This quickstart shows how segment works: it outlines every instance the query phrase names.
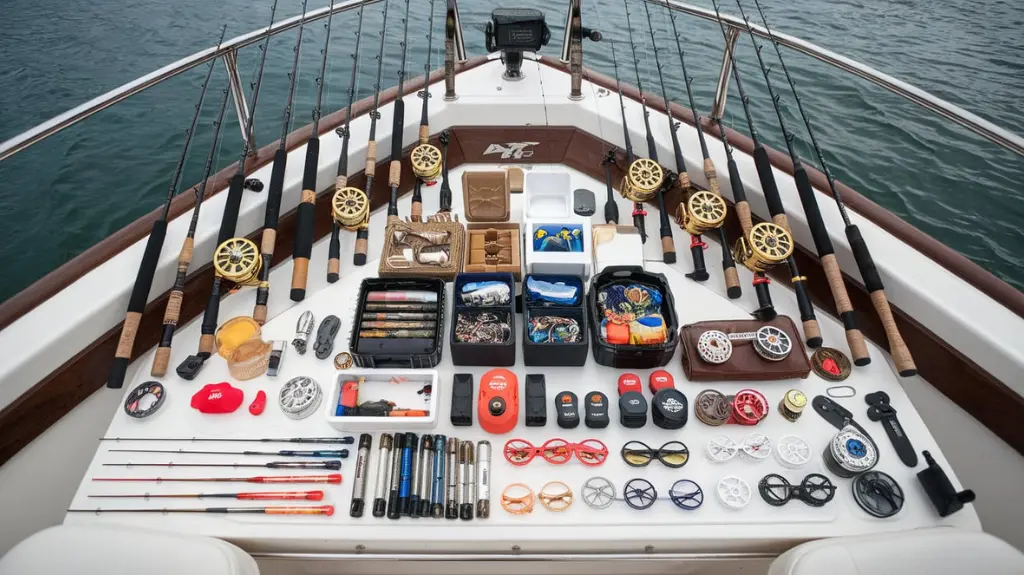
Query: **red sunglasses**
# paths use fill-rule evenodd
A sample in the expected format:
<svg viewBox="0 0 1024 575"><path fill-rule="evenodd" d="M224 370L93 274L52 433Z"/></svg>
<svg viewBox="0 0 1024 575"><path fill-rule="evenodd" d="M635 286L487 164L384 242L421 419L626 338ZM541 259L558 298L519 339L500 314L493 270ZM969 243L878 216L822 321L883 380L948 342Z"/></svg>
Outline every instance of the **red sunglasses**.
<svg viewBox="0 0 1024 575"><path fill-rule="evenodd" d="M572 443L560 438L554 438L537 447L522 439L512 439L506 442L504 449L504 456L509 463L519 466L526 465L539 455L545 460L553 464L563 464L569 461L574 454L581 463L588 466L596 466L601 464L607 459L609 452L605 444L596 439L586 439L579 443Z"/></svg>

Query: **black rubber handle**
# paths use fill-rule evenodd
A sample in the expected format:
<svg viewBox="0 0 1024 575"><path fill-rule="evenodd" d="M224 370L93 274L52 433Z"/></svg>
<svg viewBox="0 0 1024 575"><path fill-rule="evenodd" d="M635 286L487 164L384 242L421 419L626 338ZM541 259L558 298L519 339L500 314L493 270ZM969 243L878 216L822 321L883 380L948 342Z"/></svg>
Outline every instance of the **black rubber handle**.
<svg viewBox="0 0 1024 575"><path fill-rule="evenodd" d="M293 251L293 257L298 257L309 258L311 254L313 229L315 214L315 208L313 203L304 202L300 202L296 210L296 232L295 243Z"/></svg>
<svg viewBox="0 0 1024 575"><path fill-rule="evenodd" d="M204 314L201 326L201 334L210 335L215 334L218 323L219 308L221 297L221 288L223 279L219 276L215 276L210 294Z"/></svg>
<svg viewBox="0 0 1024 575"><path fill-rule="evenodd" d="M633 224L638 230L641 237L642 243L646 243L647 236L645 226L645 216L642 214L637 214L633 215Z"/></svg>
<svg viewBox="0 0 1024 575"><path fill-rule="evenodd" d="M767 281L763 281L763 274L755 275L754 288L758 303L758 309L752 314L761 321L770 321L776 317L777 313L773 306L769 284Z"/></svg>
<svg viewBox="0 0 1024 575"><path fill-rule="evenodd" d="M218 246L225 241L234 237L237 223L244 183L244 174L240 173L236 173L231 178L227 197L223 214L217 242Z"/></svg>
<svg viewBox="0 0 1024 575"><path fill-rule="evenodd" d="M287 159L287 151L280 147L275 153L272 170L267 200L265 221L263 227L275 229L277 228L279 216L281 199Z"/></svg>
<svg viewBox="0 0 1024 575"><path fill-rule="evenodd" d="M164 241L166 236L167 224L166 220L157 220L154 224L148 240L128 304L127 311L139 313L144 312Z"/></svg>
<svg viewBox="0 0 1024 575"><path fill-rule="evenodd" d="M706 268L704 252L704 244L701 240L701 236L691 236L691 242L690 251L692 256L694 267L694 271L685 275L694 281L701 282L706 281L710 278Z"/></svg>
<svg viewBox="0 0 1024 575"><path fill-rule="evenodd" d="M311 190L315 193L317 190L317 183L319 152L319 139L314 136L309 139L307 146L302 185L304 190Z"/></svg>
<svg viewBox="0 0 1024 575"><path fill-rule="evenodd" d="M806 170L802 164L798 164L794 170L794 177L804 211L819 257L834 254L834 249L821 215L817 201Z"/></svg>
<svg viewBox="0 0 1024 575"><path fill-rule="evenodd" d="M753 155L762 189L769 211L772 216L785 213L774 176L772 169L771 163L766 150L762 145L755 148Z"/></svg>
<svg viewBox="0 0 1024 575"><path fill-rule="evenodd" d="M335 223L332 227L331 236L329 242L329 260L340 260L340 227ZM335 283L339 278L339 273L329 272L327 276L327 281L330 283Z"/></svg>
<svg viewBox="0 0 1024 575"><path fill-rule="evenodd" d="M737 164L730 154L727 164L731 188L733 193L733 199L734 203L739 203L747 200L744 187L739 173Z"/></svg>
<svg viewBox="0 0 1024 575"><path fill-rule="evenodd" d="M392 129L391 154L391 160L401 160L403 144L404 122L404 102L400 96L394 103L394 112Z"/></svg>
<svg viewBox="0 0 1024 575"><path fill-rule="evenodd" d="M846 229L846 234L866 287L869 293L884 289L883 284L872 257L857 225L849 225Z"/></svg>

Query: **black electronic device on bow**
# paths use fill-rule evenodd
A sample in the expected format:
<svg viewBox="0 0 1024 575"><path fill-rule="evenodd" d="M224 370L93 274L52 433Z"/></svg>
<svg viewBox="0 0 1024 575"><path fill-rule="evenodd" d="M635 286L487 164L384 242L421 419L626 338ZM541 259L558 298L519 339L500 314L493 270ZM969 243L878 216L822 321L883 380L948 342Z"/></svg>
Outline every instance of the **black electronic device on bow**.
<svg viewBox="0 0 1024 575"><path fill-rule="evenodd" d="M499 8L492 11L491 20L485 27L485 46L488 52L502 51L501 58L505 66L504 80L518 80L522 78L521 68L524 51L536 52L550 41L550 31L545 22L544 14L538 10L522 8Z"/></svg>

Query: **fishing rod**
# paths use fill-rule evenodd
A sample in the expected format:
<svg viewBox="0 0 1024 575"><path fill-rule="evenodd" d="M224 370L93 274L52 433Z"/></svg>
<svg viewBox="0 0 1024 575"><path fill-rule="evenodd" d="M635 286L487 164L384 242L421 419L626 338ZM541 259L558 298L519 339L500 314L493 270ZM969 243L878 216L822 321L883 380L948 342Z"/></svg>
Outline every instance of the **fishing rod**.
<svg viewBox="0 0 1024 575"><path fill-rule="evenodd" d="M162 477L140 478L92 478L92 481L103 482L153 482L157 483L170 482L214 482L218 483L225 482L263 484L297 484L301 483L328 484L340 484L342 480L341 474L331 474L329 475L276 476L225 477L194 477L188 478L174 477L166 478Z"/></svg>
<svg viewBox="0 0 1024 575"><path fill-rule="evenodd" d="M302 437L280 438L200 438L196 437L186 438L153 438L131 437L101 437L100 441L112 441L116 442L129 441L164 441L187 442L249 442L272 443L292 443L315 444L354 444L354 436L345 436L340 438L324 437Z"/></svg>
<svg viewBox="0 0 1024 575"><path fill-rule="evenodd" d="M441 181L439 199L439 211L427 219L431 222L450 222L457 221L457 216L453 217L451 212L452 200L452 192L449 183L448 160L448 146L450 142L450 131L446 129L442 131L439 137L439 141L442 145L441 154Z"/></svg>
<svg viewBox="0 0 1024 575"><path fill-rule="evenodd" d="M271 462L260 464L245 464L229 463L225 464L195 463L107 463L102 466L119 467L169 467L214 467L247 468L290 469L314 469L339 470L341 466L341 460L330 460L326 461L289 461Z"/></svg>
<svg viewBox="0 0 1024 575"><path fill-rule="evenodd" d="M843 220L847 237L860 272L888 339L890 351L900 376L908 377L917 373L913 358L897 327L879 275L869 250L858 227L852 223L836 187L834 178L824 158L823 152L817 142L792 78L784 62L777 40L769 28L759 2L754 1L770 40L774 46L820 164L829 184L831 192ZM848 313L844 313L840 305L840 294L845 294L845 287L837 261L831 249L831 243L818 209L816 198L807 179L806 183L807 195L801 185L801 179L806 177L806 171L801 169L804 175L797 179L798 189L821 260L845 325L847 325L847 315L851 316L851 327L853 311L847 296L843 303L851 308ZM870 361L864 349L865 364ZM819 235L824 243L819 244Z"/></svg>
<svg viewBox="0 0 1024 575"><path fill-rule="evenodd" d="M401 43L402 52L400 68L398 72L398 90L393 107L394 109L392 131L391 161L389 167L389 177L390 195L387 216L388 223L401 221L398 214L398 193L401 177L401 160L403 144L404 124L404 83L408 41L409 0L405 0L405 12L403 20L403 39Z"/></svg>
<svg viewBox="0 0 1024 575"><path fill-rule="evenodd" d="M611 171L611 165L615 163L615 154L614 150L609 150L602 161L602 165L604 169L606 188L606 202L604 208L605 224L618 224L619 214L617 204L614 198Z"/></svg>
<svg viewBox="0 0 1024 575"><path fill-rule="evenodd" d="M122 388L130 362L133 346L147 301L166 234L171 203L176 194L180 178L200 114L207 90L217 59L212 58L201 88L200 94L190 126L185 132L186 138L169 189L160 217L153 223L129 300L123 325L107 384L107 388ZM220 38L214 52L218 52L224 38L226 30L226 25L221 28Z"/></svg>
<svg viewBox="0 0 1024 575"><path fill-rule="evenodd" d="M331 516L334 512L334 506L325 505L312 507L306 506L279 506L257 507L212 507L188 509L178 508L141 508L119 509L68 509L67 513L159 513L163 514L174 513L240 514L294 515L318 515Z"/></svg>
<svg viewBox="0 0 1024 575"><path fill-rule="evenodd" d="M258 250L254 243L244 238L234 238L235 234L245 180L246 163L251 150L254 119L277 6L277 0L274 0L265 39L260 49L262 51L256 79L252 86L252 97L248 108L250 112L246 125L241 154L237 164L237 170L230 181L213 259L215 273L201 325L201 335L197 353L186 358L176 369L177 374L185 380L194 379L214 350L222 287L225 279L240 285L247 285L256 279L259 264Z"/></svg>
<svg viewBox="0 0 1024 575"><path fill-rule="evenodd" d="M780 103L781 95L776 93L770 78L771 69L764 62L761 53L763 46L755 38L751 24L743 9L742 4L737 0L737 5L751 38L759 66L765 80L794 169L793 174L812 236L839 313L845 329L847 342L855 365L860 366L868 365L871 361L863 335L857 327L856 316L849 298L841 272L834 254L834 249L822 219L808 175L794 148L795 135L787 129Z"/></svg>
<svg viewBox="0 0 1024 575"><path fill-rule="evenodd" d="M708 191L693 190L679 211L681 223L688 231L699 233L691 235L691 253L694 259L695 272L686 275L699 282L708 279L707 273L698 274L698 261L704 263L703 250L706 246L700 237L702 232L717 228L723 252L723 272L729 299L737 299L743 294L723 223L727 212L727 207L721 195L716 169L710 156L691 88L693 78L687 74L684 54L678 35L673 11L668 9L687 95L702 152L704 174L708 184ZM677 133L680 124L673 121L661 69L659 64L659 78L666 103L675 158L680 176L680 187L684 192L691 187ZM644 3L653 44L656 48L653 25L648 6Z"/></svg>
<svg viewBox="0 0 1024 575"><path fill-rule="evenodd" d="M639 162L634 153L629 135L629 131L626 119L625 104L618 72L614 40L610 40L614 72L622 119L624 143L627 159L629 166L620 186L620 193L625 197L632 199L628 190L630 186L629 181L633 171L633 167L637 165L639 173ZM642 243L646 242L645 218L646 214L642 202L634 200L634 207L632 213L633 222L641 237ZM661 167L654 163L650 170L656 169L663 179L661 172ZM610 168L606 163L606 167L610 173Z"/></svg>
<svg viewBox="0 0 1024 575"><path fill-rule="evenodd" d="M342 144L331 207L332 213L332 229L329 245L329 255L327 275L327 283L334 283L340 278L340 229L358 232L368 225L369 217L369 201L366 193L358 188L347 186L348 178L349 143L351 134L350 128L355 94L365 3L361 3L359 9L355 48L352 56L352 71L348 91L348 100L346 118L344 127L337 130L338 135L342 138ZM361 263L358 252L354 257L354 265L365 265L365 251Z"/></svg>
<svg viewBox="0 0 1024 575"><path fill-rule="evenodd" d="M312 112L312 130L306 146L301 198L296 210L295 240L293 246L293 265L290 298L297 303L305 298L309 264L313 243L319 157L319 123L321 116L321 108L334 4L332 0L327 21L325 25L326 31L324 45L321 51L321 63L319 75L316 79L317 90L315 107ZM296 63L298 55L296 48ZM293 71L293 84L295 72ZM282 135L282 148L284 138Z"/></svg>
<svg viewBox="0 0 1024 575"><path fill-rule="evenodd" d="M753 272L765 272L785 260L791 273L791 282L795 293L803 327L805 341L808 347L815 348L822 346L822 337L806 285L806 277L801 275L793 254L795 242L791 233L766 149L760 141L749 110L749 98L743 89L738 67L721 18L716 0L712 1L742 103L754 146L753 157L768 209L772 217L772 223L763 222L751 227L750 233L738 242L734 250L734 257ZM774 308L770 313L774 318Z"/></svg>
<svg viewBox="0 0 1024 575"><path fill-rule="evenodd" d="M732 190L735 211L740 224L743 238L750 238L753 227L750 208L745 194L745 190L733 154L733 150L728 141L725 129L721 122L721 118L715 117L714 120L719 129L719 134L724 146L727 158L730 186ZM758 309L753 312L754 316L763 321L769 321L775 318L777 314L772 303L768 278L760 271L754 271L752 284L758 301ZM723 250L731 260L732 255L728 245L725 245Z"/></svg>
<svg viewBox="0 0 1024 575"><path fill-rule="evenodd" d="M627 177L627 185L622 192L639 204L657 197L659 202L660 230L664 263L672 264L676 263L676 255L669 217L665 208L663 184L666 178L657 156L657 148L650 125L649 114L640 75L635 43L634 44L627 0L623 0L626 16L628 34L645 126L649 158L642 158L631 163ZM701 254L701 263L703 268L703 254Z"/></svg>
<svg viewBox="0 0 1024 575"><path fill-rule="evenodd" d="M228 102L229 89L225 87L217 117L213 124L214 130L209 153L207 158L201 183L195 189L195 202L188 230L179 253L177 270L175 280L170 291L163 320L163 328L160 341L155 354L151 372L153 377L161 377L166 374L169 364L173 339L180 317L180 312L183 303L185 283L193 255L194 240L201 208L217 151L220 131Z"/></svg>
<svg viewBox="0 0 1024 575"><path fill-rule="evenodd" d="M166 498L171 499L188 498L203 499L224 498L240 500L302 500L319 501L323 499L325 493L319 489L310 491L293 491L259 492L213 493L167 494L110 494L88 495L87 498L110 499L161 499Z"/></svg>
<svg viewBox="0 0 1024 575"><path fill-rule="evenodd" d="M182 449L174 450L150 449L110 449L109 452L130 453L152 453L175 454L206 455L266 456L289 457L338 458L348 458L348 449L334 450L324 450L302 451L290 450L268 451L252 451L248 450L238 451L211 451L189 450Z"/></svg>
<svg viewBox="0 0 1024 575"><path fill-rule="evenodd" d="M424 65L424 86L419 95L423 99L419 132L419 144L411 151L410 160L413 171L417 178L413 194L410 220L417 223L422 221L422 200L421 191L422 185L433 186L441 168L441 153L439 149L429 143L430 132L429 127L428 102L431 95L429 90L431 66L432 43L434 24L434 0L430 0L430 15L428 21L428 27L426 61Z"/></svg>
<svg viewBox="0 0 1024 575"><path fill-rule="evenodd" d="M258 282L253 318L258 324L263 325L267 317L267 306L269 298L269 280L275 248L278 222L288 153L286 147L286 143L291 117L304 25L307 1L303 0L298 36L293 51L293 65L289 76L289 88L283 115L279 145L274 157L265 212L265 220L260 247L262 263L258 275ZM303 203L297 209L297 230L302 230Z"/></svg>

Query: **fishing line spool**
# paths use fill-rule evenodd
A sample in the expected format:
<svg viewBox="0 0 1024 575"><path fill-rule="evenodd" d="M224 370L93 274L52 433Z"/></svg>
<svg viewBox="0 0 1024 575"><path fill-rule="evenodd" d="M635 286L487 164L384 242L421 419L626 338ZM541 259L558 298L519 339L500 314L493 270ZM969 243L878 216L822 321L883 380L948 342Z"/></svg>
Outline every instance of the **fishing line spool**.
<svg viewBox="0 0 1024 575"><path fill-rule="evenodd" d="M665 176L664 169L655 161L648 158L638 158L629 165L625 176L620 187L622 195L633 202L646 202L655 198L664 182Z"/></svg>
<svg viewBox="0 0 1024 575"><path fill-rule="evenodd" d="M801 467L809 462L811 458L811 449L808 443L803 439L797 436L789 435L778 439L774 450L775 458L784 466L788 468L796 468Z"/></svg>
<svg viewBox="0 0 1024 575"><path fill-rule="evenodd" d="M692 235L698 236L720 227L725 220L727 212L727 207L723 198L717 194L709 191L700 190L691 194L684 204L680 204L676 214L676 223L685 230Z"/></svg>
<svg viewBox="0 0 1024 575"><path fill-rule="evenodd" d="M442 163L441 151L436 147L428 143L422 143L414 147L410 155L410 161L413 172L420 179L432 184L434 180L438 177L441 171Z"/></svg>
<svg viewBox="0 0 1024 575"><path fill-rule="evenodd" d="M760 328L754 332L731 333L727 334L718 330L709 330L704 332L698 337L697 350L702 359L709 363L720 364L727 362L731 358L733 351L733 342L751 342L754 350L759 356L768 361L781 361L787 357L793 348L792 338L783 330L777 327L768 325Z"/></svg>
<svg viewBox="0 0 1024 575"><path fill-rule="evenodd" d="M795 243L791 234L781 226L768 222L761 222L752 227L748 238L740 236L735 245L733 251L734 259L753 272L766 272L775 266L785 261L794 251Z"/></svg>
<svg viewBox="0 0 1024 575"><path fill-rule="evenodd" d="M741 509L745 507L749 504L752 494L751 487L741 478L734 476L726 476L719 481L716 487L716 492L718 497L722 504L731 509Z"/></svg>
<svg viewBox="0 0 1024 575"><path fill-rule="evenodd" d="M343 187L335 192L331 202L332 217L337 224L348 231L355 231L368 223L369 213L369 202L366 194L363 190L353 187Z"/></svg>
<svg viewBox="0 0 1024 575"><path fill-rule="evenodd" d="M807 404L807 397L801 390L791 389L784 396L778 405L778 411L785 419L791 422L797 422Z"/></svg>
<svg viewBox="0 0 1024 575"><path fill-rule="evenodd" d="M888 518L898 513L902 508L905 499L903 490L893 477L880 471L868 471L857 476L852 485L854 499L865 512L877 518Z"/></svg>
<svg viewBox="0 0 1024 575"><path fill-rule="evenodd" d="M838 432L825 448L823 452L823 460L829 471L842 478L851 478L858 474L871 470L878 462L878 452L872 441L860 431L852 425L847 425Z"/></svg>
<svg viewBox="0 0 1024 575"><path fill-rule="evenodd" d="M149 417L158 411L163 404L166 398L166 392L164 387L161 383L154 381L150 381L141 384L132 390L128 395L124 403L124 410L126 414L133 418L142 419Z"/></svg>
<svg viewBox="0 0 1024 575"><path fill-rule="evenodd" d="M322 400L322 390L318 383L311 378L304 376L300 376L292 379L284 384L279 395L279 404L285 415L292 419L303 419L309 416L319 407Z"/></svg>
<svg viewBox="0 0 1024 575"><path fill-rule="evenodd" d="M241 286L254 286L259 283L258 278L262 263L258 247L254 242L245 238L237 237L226 240L218 246L213 255L213 261L216 274L221 277Z"/></svg>

